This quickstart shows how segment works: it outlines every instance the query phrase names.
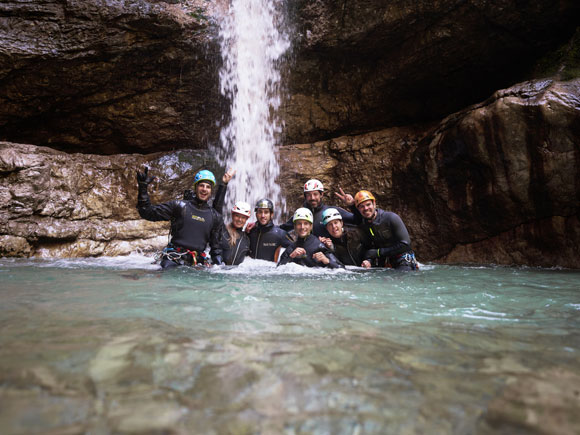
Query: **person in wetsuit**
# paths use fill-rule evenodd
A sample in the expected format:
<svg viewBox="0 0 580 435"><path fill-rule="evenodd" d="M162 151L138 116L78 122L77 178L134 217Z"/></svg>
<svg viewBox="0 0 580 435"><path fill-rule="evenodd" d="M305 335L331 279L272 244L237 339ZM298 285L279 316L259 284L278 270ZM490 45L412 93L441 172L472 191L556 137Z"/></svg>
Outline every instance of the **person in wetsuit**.
<svg viewBox="0 0 580 435"><path fill-rule="evenodd" d="M182 264L189 265L204 264L204 252L209 242L210 248L210 253L214 264L222 264L222 249L220 245L222 236L223 220L220 213L208 205L212 192L212 188L215 184L215 178L212 172L205 170L199 171L194 178L194 188L195 194L189 199L175 200L155 205L151 204L148 192L148 186L155 178L148 175L148 169L146 166L142 172L137 171L138 195L137 210L142 218L151 221L171 221L171 237L170 242L163 252L161 263L163 269L171 268Z"/></svg>
<svg viewBox="0 0 580 435"><path fill-rule="evenodd" d="M246 223L251 214L251 206L247 202L236 202L231 212L232 221L226 225L226 229L222 243L223 255L223 259L226 265L238 265L243 261L250 250L250 240L248 236L243 230Z"/></svg>
<svg viewBox="0 0 580 435"><path fill-rule="evenodd" d="M294 228L297 238L297 240L288 246L280 258L278 266L293 262L304 266L311 267L344 268L344 265L338 261L333 252L324 245L316 236L312 234L313 222L313 216L311 211L306 208L298 208L293 216Z"/></svg>
<svg viewBox="0 0 580 435"><path fill-rule="evenodd" d="M272 202L268 199L260 199L256 204L254 209L257 221L249 232L250 244L250 255L252 258L276 262L279 257L279 253L282 248L287 248L292 242L286 231L273 224L274 206Z"/></svg>
<svg viewBox="0 0 580 435"><path fill-rule="evenodd" d="M320 237L321 242L325 244L329 249L333 250L338 260L345 265L358 266L369 268L371 263L367 262L363 262L363 255L364 251L362 245L362 232L357 228L345 228L343 224L342 216L336 208L327 208L322 215L322 223L330 234L329 238Z"/></svg>
<svg viewBox="0 0 580 435"><path fill-rule="evenodd" d="M362 231L362 245L367 250L363 255L365 261L376 264L380 267L389 265L397 270L414 270L418 268L414 253L411 247L411 242L409 234L403 221L396 213L390 212L377 208L375 197L368 190L360 190L354 198L356 208L364 220L359 227Z"/></svg>
<svg viewBox="0 0 580 435"><path fill-rule="evenodd" d="M322 213L331 206L323 204L324 192L323 184L319 180L311 179L306 182L304 186L304 196L305 200L303 206L311 211L313 215L313 228L312 232L315 236L328 238L330 235L322 223ZM336 208L342 216L344 224L357 225L361 222L360 216L338 207ZM290 219L279 227L286 231L290 231L293 227L293 221ZM352 200L352 196L343 194L344 195L336 195L340 198L344 200L345 197L350 197ZM348 207L354 203L345 202Z"/></svg>

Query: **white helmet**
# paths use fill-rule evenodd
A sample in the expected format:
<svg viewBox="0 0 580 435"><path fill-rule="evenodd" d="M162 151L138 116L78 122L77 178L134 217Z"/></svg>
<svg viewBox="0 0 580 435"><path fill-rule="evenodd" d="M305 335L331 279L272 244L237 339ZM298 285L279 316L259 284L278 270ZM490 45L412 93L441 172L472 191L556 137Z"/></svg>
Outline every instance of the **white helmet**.
<svg viewBox="0 0 580 435"><path fill-rule="evenodd" d="M298 208L295 212L293 218L293 222L295 222L298 220L305 220L311 223L312 225L313 221L313 215L311 211L309 209L305 208Z"/></svg>
<svg viewBox="0 0 580 435"><path fill-rule="evenodd" d="M247 202L239 201L240 202L236 202L232 210L232 213L237 213L245 216L250 217L251 213L251 206Z"/></svg>
<svg viewBox="0 0 580 435"><path fill-rule="evenodd" d="M304 186L304 193L309 192L315 191L319 191L324 192L324 188L322 182L316 179L311 179L306 182Z"/></svg>

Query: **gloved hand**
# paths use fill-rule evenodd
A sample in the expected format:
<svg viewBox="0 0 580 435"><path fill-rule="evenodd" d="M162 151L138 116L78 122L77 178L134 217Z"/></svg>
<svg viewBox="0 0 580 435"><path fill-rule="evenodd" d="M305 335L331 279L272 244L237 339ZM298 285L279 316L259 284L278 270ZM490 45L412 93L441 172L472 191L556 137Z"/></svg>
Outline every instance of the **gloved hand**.
<svg viewBox="0 0 580 435"><path fill-rule="evenodd" d="M156 178L148 175L148 167L144 167L143 173L138 171L136 175L138 183L138 200L137 207L140 208L147 207L150 205L150 201L148 193L148 185Z"/></svg>
<svg viewBox="0 0 580 435"><path fill-rule="evenodd" d="M221 256L220 255L216 255L213 259L213 263L216 265L221 265L223 264L223 260Z"/></svg>
<svg viewBox="0 0 580 435"><path fill-rule="evenodd" d="M138 183L140 186L145 185L143 186L147 186L156 178L153 176L149 176L148 173L148 167L145 166L143 172L141 172L137 171L136 175Z"/></svg>

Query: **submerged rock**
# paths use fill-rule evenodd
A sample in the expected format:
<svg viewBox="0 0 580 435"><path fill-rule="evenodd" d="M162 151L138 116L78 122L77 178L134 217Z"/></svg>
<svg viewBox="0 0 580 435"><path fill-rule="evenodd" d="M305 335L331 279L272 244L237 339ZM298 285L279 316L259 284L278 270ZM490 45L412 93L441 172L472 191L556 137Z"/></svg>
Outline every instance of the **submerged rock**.
<svg viewBox="0 0 580 435"><path fill-rule="evenodd" d="M511 378L502 393L491 401L482 423L482 433L528 433L570 435L577 433L580 427L580 417L577 412L580 407L580 378L577 374L561 369L553 369L531 375Z"/></svg>

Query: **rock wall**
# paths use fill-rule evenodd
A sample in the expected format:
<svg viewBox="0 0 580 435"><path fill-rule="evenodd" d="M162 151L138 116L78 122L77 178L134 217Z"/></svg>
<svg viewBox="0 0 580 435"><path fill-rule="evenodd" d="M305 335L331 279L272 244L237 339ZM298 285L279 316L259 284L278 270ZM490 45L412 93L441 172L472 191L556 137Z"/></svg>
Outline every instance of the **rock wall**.
<svg viewBox="0 0 580 435"><path fill-rule="evenodd" d="M44 147L0 142L0 256L74 257L126 255L136 251L151 252L165 246L168 240L169 224L164 222L153 223L140 219L135 207L137 199L135 171L145 165L151 167L157 178L150 188L153 203L182 196L184 190L191 187L194 172L208 165L215 168L215 162L207 160L203 152L185 151L167 154L101 156L82 154L69 154Z"/></svg>
<svg viewBox="0 0 580 435"><path fill-rule="evenodd" d="M228 120L228 105L219 92L218 71L221 61L215 37L220 1L188 0L157 1L143 0L39 0L27 1L7 0L0 5L0 140L40 145L75 152L96 154L145 153L187 148L204 149L218 141L220 125ZM282 112L286 125L285 144L312 142L404 125L435 121L488 97L494 91L524 80L532 65L545 54L570 40L580 20L580 3L575 0L545 0L488 2L480 0L356 0L300 0L287 2L293 49L288 56L285 81L287 94Z"/></svg>
<svg viewBox="0 0 580 435"><path fill-rule="evenodd" d="M279 154L283 172L280 180L290 211L301 205L303 181L316 176L323 181L331 198L340 187L350 192L365 188L374 191L380 207L400 213L408 227L420 261L520 264L580 268L579 242L580 168L580 80L561 82L544 80L528 82L496 93L486 101L451 115L439 123L387 129L361 135L340 137L326 141L282 147ZM151 251L161 248L167 241L168 224L141 221L135 209L136 193L135 171L145 163L158 178L151 189L154 203L177 198L190 186L194 172L205 166L215 171L216 165L206 152L187 150L157 154L103 156L65 153L46 148L2 142L0 146L0 221L1 255L28 256L78 256L127 254L136 250ZM245 198L251 202L258 198Z"/></svg>

